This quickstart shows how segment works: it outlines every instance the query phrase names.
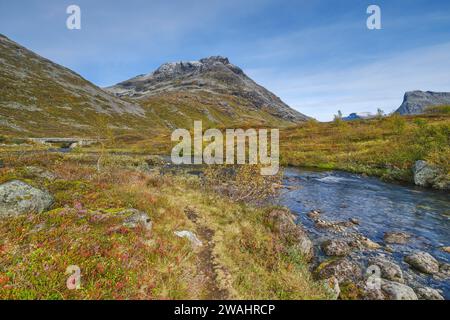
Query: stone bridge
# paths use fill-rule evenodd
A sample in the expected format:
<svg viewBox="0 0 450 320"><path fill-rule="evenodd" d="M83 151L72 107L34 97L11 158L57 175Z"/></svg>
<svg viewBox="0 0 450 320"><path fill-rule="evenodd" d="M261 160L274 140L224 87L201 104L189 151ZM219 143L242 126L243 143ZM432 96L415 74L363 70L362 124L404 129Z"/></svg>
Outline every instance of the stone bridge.
<svg viewBox="0 0 450 320"><path fill-rule="evenodd" d="M47 144L61 144L66 145L71 148L73 148L79 146L87 146L95 143L99 140L94 139L78 138L29 138L29 140L36 143Z"/></svg>

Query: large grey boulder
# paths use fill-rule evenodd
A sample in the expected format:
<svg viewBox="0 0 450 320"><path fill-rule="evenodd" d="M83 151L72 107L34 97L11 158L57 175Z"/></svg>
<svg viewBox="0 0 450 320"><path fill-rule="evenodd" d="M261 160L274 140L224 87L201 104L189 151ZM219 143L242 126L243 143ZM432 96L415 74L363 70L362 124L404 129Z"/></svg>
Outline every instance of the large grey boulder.
<svg viewBox="0 0 450 320"><path fill-rule="evenodd" d="M405 257L405 262L407 262L410 266L419 271L424 273L431 274L437 274L439 271L439 263L434 257L429 254L425 252L419 251L417 251Z"/></svg>
<svg viewBox="0 0 450 320"><path fill-rule="evenodd" d="M425 161L420 160L415 163L413 170L415 184L419 186L426 187L431 187L436 189L449 190L450 188L450 180L448 176L440 169L433 165L432 165Z"/></svg>
<svg viewBox="0 0 450 320"><path fill-rule="evenodd" d="M403 103L400 107L396 112L403 115L414 114L419 114L424 113L427 107L443 105L450 105L450 92L433 92L429 91L425 92L416 90L416 91L406 92Z"/></svg>
<svg viewBox="0 0 450 320"><path fill-rule="evenodd" d="M438 290L431 288L427 287L424 287L416 289L417 294L420 300L445 300L444 298Z"/></svg>
<svg viewBox="0 0 450 320"><path fill-rule="evenodd" d="M16 216L28 213L42 213L50 208L54 201L52 195L46 191L38 189L18 180L14 180L0 185L0 218L12 216Z"/></svg>
<svg viewBox="0 0 450 320"><path fill-rule="evenodd" d="M373 258L369 259L369 266L370 266L374 265L379 267L381 272L381 277L388 280L397 282L402 283L404 282L403 273L401 269L398 265L384 257L378 256Z"/></svg>
<svg viewBox="0 0 450 320"><path fill-rule="evenodd" d="M381 282L381 288L387 299L392 300L418 300L418 298L416 294L413 289L403 284L386 280L383 279Z"/></svg>
<svg viewBox="0 0 450 320"><path fill-rule="evenodd" d="M341 283L351 281L349 282L354 282L362 278L362 271L360 266L356 263L346 258L342 258L337 260L326 261L321 264L316 271L317 274L320 279L328 279L334 277Z"/></svg>

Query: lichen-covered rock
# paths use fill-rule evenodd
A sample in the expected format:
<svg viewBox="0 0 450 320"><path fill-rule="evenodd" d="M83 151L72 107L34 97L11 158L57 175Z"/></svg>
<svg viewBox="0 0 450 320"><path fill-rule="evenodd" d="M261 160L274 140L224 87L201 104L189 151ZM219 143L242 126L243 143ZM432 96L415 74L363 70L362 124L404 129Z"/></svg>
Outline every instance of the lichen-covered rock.
<svg viewBox="0 0 450 320"><path fill-rule="evenodd" d="M351 251L352 249L346 241L338 240L327 240L321 244L321 248L326 255L329 256L344 256L348 255Z"/></svg>
<svg viewBox="0 0 450 320"><path fill-rule="evenodd" d="M429 254L425 252L419 251L417 251L412 254L405 257L405 262L407 262L410 266L419 271L424 273L431 274L435 274L439 272L439 263L434 257Z"/></svg>
<svg viewBox="0 0 450 320"><path fill-rule="evenodd" d="M176 230L175 235L181 238L185 238L189 240L191 244L194 248L199 247L200 247L203 245L202 243L194 233L189 231L177 231Z"/></svg>
<svg viewBox="0 0 450 320"><path fill-rule="evenodd" d="M427 287L423 287L421 288L417 288L416 291L419 299L424 300L445 300L444 298L438 290L431 288Z"/></svg>
<svg viewBox="0 0 450 320"><path fill-rule="evenodd" d="M443 170L422 160L420 160L415 163L413 170L414 176L414 181L416 185L424 187L431 187L437 189L450 190L450 179L447 173Z"/></svg>
<svg viewBox="0 0 450 320"><path fill-rule="evenodd" d="M337 300L339 297L341 292L338 280L334 277L331 277L331 278L323 280L324 285L326 289L330 294L331 296L331 300Z"/></svg>
<svg viewBox="0 0 450 320"><path fill-rule="evenodd" d="M317 268L316 273L320 279L327 279L333 277L337 279L340 284L346 281L354 281L362 278L362 271L360 266L356 263L346 258L341 258L337 260L325 261Z"/></svg>
<svg viewBox="0 0 450 320"><path fill-rule="evenodd" d="M369 265L375 265L379 267L381 272L381 277L388 280L397 282L402 283L404 282L403 273L401 269L398 265L391 261L383 257L379 256L369 259Z"/></svg>
<svg viewBox="0 0 450 320"><path fill-rule="evenodd" d="M21 181L15 180L0 185L0 218L4 217L21 215L28 213L42 213L50 208L54 201L52 195L46 191L41 190L31 186Z"/></svg>
<svg viewBox="0 0 450 320"><path fill-rule="evenodd" d="M125 221L124 219L123 225L129 228L136 228L140 225L144 227L146 230L151 231L153 226L153 224L148 214L144 212L134 209L129 209L122 211L118 214L126 216Z"/></svg>
<svg viewBox="0 0 450 320"><path fill-rule="evenodd" d="M57 175L45 169L39 167L31 166L27 166L26 168L25 166L25 171L29 174L40 178L45 179L52 181L56 179L57 179Z"/></svg>
<svg viewBox="0 0 450 320"><path fill-rule="evenodd" d="M381 288L387 299L392 300L418 300L418 298L416 294L413 289L403 284L386 280L382 280L381 283Z"/></svg>

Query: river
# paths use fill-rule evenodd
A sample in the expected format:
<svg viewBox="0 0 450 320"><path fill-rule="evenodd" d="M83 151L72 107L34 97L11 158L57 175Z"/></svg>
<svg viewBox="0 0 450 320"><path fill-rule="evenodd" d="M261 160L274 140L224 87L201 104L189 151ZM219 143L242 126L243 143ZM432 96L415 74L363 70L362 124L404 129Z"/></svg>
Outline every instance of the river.
<svg viewBox="0 0 450 320"><path fill-rule="evenodd" d="M353 228L355 232L361 233L370 239L382 245L383 248L375 251L354 252L351 257L367 267L367 259L374 255L383 255L394 260L402 269L407 283L417 286L424 285L441 290L446 299L450 299L450 282L413 271L403 260L405 255L415 250L428 252L441 262L448 263L450 255L439 248L450 245L450 196L448 192L442 192L424 189L413 186L386 183L376 178L341 172L317 171L289 168L285 172L284 182L287 187L281 195L279 201L297 215L299 220L307 230L314 243L318 245L326 239L335 238L340 236L323 229L316 228L314 223L306 214L312 210L320 210L322 219L333 221L348 221L351 217L360 220L360 225ZM405 232L412 235L411 239L404 245L390 245L390 250L385 250L383 237L385 232L393 231ZM325 259L323 253L317 248L319 261Z"/></svg>

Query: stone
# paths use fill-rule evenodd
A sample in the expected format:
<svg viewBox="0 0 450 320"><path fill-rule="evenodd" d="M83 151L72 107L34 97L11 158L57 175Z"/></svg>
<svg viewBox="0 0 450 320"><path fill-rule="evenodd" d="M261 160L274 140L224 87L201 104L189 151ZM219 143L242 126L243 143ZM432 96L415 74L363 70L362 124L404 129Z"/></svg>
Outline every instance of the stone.
<svg viewBox="0 0 450 320"><path fill-rule="evenodd" d="M153 226L153 223L147 213L134 209L126 209L118 214L127 216L124 221L123 225L129 228L136 228L140 225L144 227L147 231L151 231Z"/></svg>
<svg viewBox="0 0 450 320"><path fill-rule="evenodd" d="M323 279L327 279L333 277L337 279L340 284L346 281L353 281L362 278L362 271L360 266L356 263L346 258L340 258L340 259L328 261L323 262L317 269L316 272L319 278Z"/></svg>
<svg viewBox="0 0 450 320"><path fill-rule="evenodd" d="M403 284L382 279L381 284L381 288L387 299L392 300L418 300L418 298L416 294L412 288Z"/></svg>
<svg viewBox="0 0 450 320"><path fill-rule="evenodd" d="M326 279L323 282L326 289L329 292L331 296L331 300L336 300L338 299L341 292L338 280L334 277L330 277L332 278Z"/></svg>
<svg viewBox="0 0 450 320"><path fill-rule="evenodd" d="M34 176L52 181L57 179L57 176L53 173L49 171L39 167L31 166L27 166L26 168L25 166L25 171L29 174L33 176Z"/></svg>
<svg viewBox="0 0 450 320"><path fill-rule="evenodd" d="M175 235L181 238L186 238L190 241L191 245L195 248L200 247L203 245L202 243L195 234L189 231L177 231L176 230Z"/></svg>
<svg viewBox="0 0 450 320"><path fill-rule="evenodd" d="M358 219L354 218L350 218L349 221L355 225L360 225L360 221Z"/></svg>
<svg viewBox="0 0 450 320"><path fill-rule="evenodd" d="M415 184L419 186L426 187L430 187L438 189L446 190L450 190L450 182L445 172L437 167L428 163L428 162L422 160L418 160L415 164L413 168L414 180Z"/></svg>
<svg viewBox="0 0 450 320"><path fill-rule="evenodd" d="M435 274L439 272L439 264L437 260L432 256L426 252L418 251L405 257L405 262L407 262L410 266L419 271L428 274Z"/></svg>
<svg viewBox="0 0 450 320"><path fill-rule="evenodd" d="M321 248L326 255L329 256L344 256L348 255L351 251L352 248L349 245L346 241L338 240L327 240L321 244Z"/></svg>
<svg viewBox="0 0 450 320"><path fill-rule="evenodd" d="M384 241L389 244L406 244L409 240L411 237L412 236L408 234L403 232L386 232L384 235Z"/></svg>
<svg viewBox="0 0 450 320"><path fill-rule="evenodd" d="M441 247L441 250L447 253L450 253L450 246L444 246L446 247Z"/></svg>
<svg viewBox="0 0 450 320"><path fill-rule="evenodd" d="M374 265L378 266L380 269L382 278L392 281L402 283L404 282L403 273L401 269L398 265L391 261L383 257L380 256L369 259L369 266Z"/></svg>
<svg viewBox="0 0 450 320"><path fill-rule="evenodd" d="M38 189L18 180L14 180L0 185L0 217L16 216L28 213L41 213L48 210L54 202L52 195L46 191Z"/></svg>
<svg viewBox="0 0 450 320"><path fill-rule="evenodd" d="M272 210L268 215L268 222L277 232L285 243L287 243L296 247L306 260L309 261L313 258L314 254L314 249L313 244L303 227L295 223L295 218L290 211L286 210L276 209L278 210Z"/></svg>
<svg viewBox="0 0 450 320"><path fill-rule="evenodd" d="M416 289L417 295L420 300L445 300L444 298L438 290L432 288L426 287L421 287L423 288L418 288Z"/></svg>

